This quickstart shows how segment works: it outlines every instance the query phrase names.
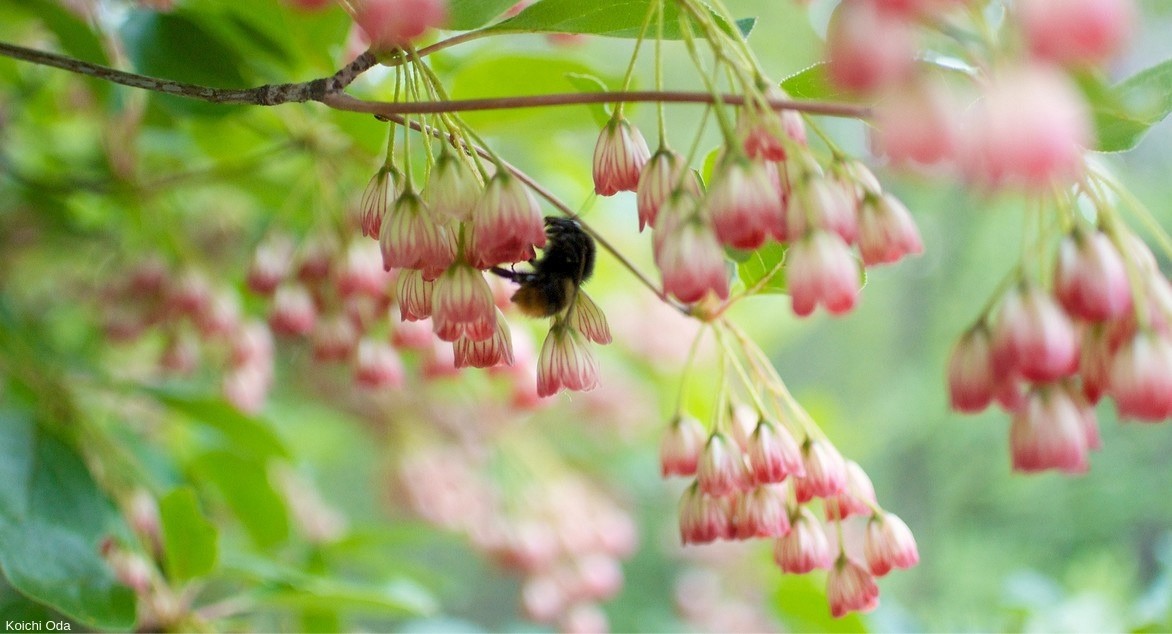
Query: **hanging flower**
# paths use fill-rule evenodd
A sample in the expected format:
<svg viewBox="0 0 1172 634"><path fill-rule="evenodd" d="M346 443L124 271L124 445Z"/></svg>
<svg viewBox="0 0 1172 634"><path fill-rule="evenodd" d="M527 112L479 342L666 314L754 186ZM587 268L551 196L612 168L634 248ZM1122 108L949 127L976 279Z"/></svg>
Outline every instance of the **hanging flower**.
<svg viewBox="0 0 1172 634"><path fill-rule="evenodd" d="M617 111L600 133L594 152L593 163L593 177L596 193L603 196L610 196L620 191L636 191L640 178L640 173L649 159L650 153L642 133Z"/></svg>

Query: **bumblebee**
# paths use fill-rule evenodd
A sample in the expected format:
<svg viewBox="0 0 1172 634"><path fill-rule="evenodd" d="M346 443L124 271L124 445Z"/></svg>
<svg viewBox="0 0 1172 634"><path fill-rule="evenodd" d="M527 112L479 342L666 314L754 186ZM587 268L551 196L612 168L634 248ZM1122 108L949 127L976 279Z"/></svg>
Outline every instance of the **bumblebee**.
<svg viewBox="0 0 1172 634"><path fill-rule="evenodd" d="M519 284L520 288L514 293L512 300L524 314L534 317L550 317L565 311L573 301L580 287L592 275L595 261L596 247L593 238L583 230L580 224L573 219L549 216L544 219L547 242L539 259L529 260L533 272L520 272L494 266L491 272Z"/></svg>

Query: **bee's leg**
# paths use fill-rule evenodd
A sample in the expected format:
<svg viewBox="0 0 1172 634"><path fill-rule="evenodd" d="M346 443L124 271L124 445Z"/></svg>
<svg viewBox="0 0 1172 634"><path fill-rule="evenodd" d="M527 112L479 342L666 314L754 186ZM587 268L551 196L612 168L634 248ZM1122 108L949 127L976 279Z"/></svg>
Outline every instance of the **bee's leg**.
<svg viewBox="0 0 1172 634"><path fill-rule="evenodd" d="M498 266L493 266L488 270L501 277L515 282L519 281L520 274L518 274L515 270L505 269Z"/></svg>

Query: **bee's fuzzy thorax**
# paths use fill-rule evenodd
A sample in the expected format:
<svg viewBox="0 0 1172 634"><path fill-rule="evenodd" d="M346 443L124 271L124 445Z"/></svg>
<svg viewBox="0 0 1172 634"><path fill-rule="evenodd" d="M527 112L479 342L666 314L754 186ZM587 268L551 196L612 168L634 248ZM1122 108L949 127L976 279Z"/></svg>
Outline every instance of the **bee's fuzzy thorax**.
<svg viewBox="0 0 1172 634"><path fill-rule="evenodd" d="M593 238L583 230L579 223L569 218L545 217L545 223L548 240L540 258L532 261L534 271L522 273L495 267L491 271L521 285L511 299L525 314L535 317L550 317L566 309L575 296L577 288L592 275L596 250Z"/></svg>

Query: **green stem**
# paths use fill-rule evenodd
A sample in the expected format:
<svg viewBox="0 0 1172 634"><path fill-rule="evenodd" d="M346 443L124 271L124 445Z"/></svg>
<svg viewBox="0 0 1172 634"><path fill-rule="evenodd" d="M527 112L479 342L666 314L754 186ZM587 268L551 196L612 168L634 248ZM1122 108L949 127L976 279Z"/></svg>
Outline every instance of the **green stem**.
<svg viewBox="0 0 1172 634"><path fill-rule="evenodd" d="M653 2L648 4L648 10L641 25L639 37L636 40L634 46L624 77L621 90L625 91L629 88L637 58L648 29L656 11L657 3ZM621 117L623 104L620 102L616 104L614 116Z"/></svg>
<svg viewBox="0 0 1172 634"><path fill-rule="evenodd" d="M808 128L814 131L817 136L822 140L830 151L834 160L839 161L844 160L848 155L842 151L817 123L809 116L803 117Z"/></svg>
<svg viewBox="0 0 1172 634"><path fill-rule="evenodd" d="M723 433L727 432L726 418L729 387L727 381L727 373L728 359L727 355L721 355L718 374L718 390L713 417L713 433ZM719 340L719 332L717 336Z"/></svg>
<svg viewBox="0 0 1172 634"><path fill-rule="evenodd" d="M759 385L752 380L735 352L718 327L716 329L717 339L725 354L729 359L734 370L741 381L745 390L750 396L758 413L762 417L768 417L768 409L762 400L758 391Z"/></svg>
<svg viewBox="0 0 1172 634"><path fill-rule="evenodd" d="M713 108L727 144L731 147L737 146L735 127L724 110L721 95L717 90L715 84L704 72L704 68L695 45L695 41L690 24L685 16L681 14L680 19L681 31L684 37L685 45L705 85L706 89L713 100ZM714 68L718 68L720 61L718 57L714 62Z"/></svg>
<svg viewBox="0 0 1172 634"><path fill-rule="evenodd" d="M662 50L664 29L665 0L658 0L657 23L657 38L655 44L655 86L657 91L663 91L664 87ZM660 148L665 147L666 137L665 107L663 102L657 102L657 119Z"/></svg>
<svg viewBox="0 0 1172 634"><path fill-rule="evenodd" d="M675 416L680 416L683 412L683 402L686 391L687 380L691 369L694 363L700 343L706 331L705 324L701 321L701 325L698 329L689 347L681 373L679 388L674 409Z"/></svg>
<svg viewBox="0 0 1172 634"><path fill-rule="evenodd" d="M781 400L801 425L807 436L818 439L827 440L825 434L808 413L793 396L757 344L732 322L722 318L721 323L736 337L750 362L762 378L763 388L767 390Z"/></svg>
<svg viewBox="0 0 1172 634"><path fill-rule="evenodd" d="M1104 176L1100 174L1094 174L1093 178L1098 182L1106 186L1123 200L1137 218L1152 235L1167 257L1172 258L1172 239L1160 225L1147 207L1129 191L1113 179Z"/></svg>
<svg viewBox="0 0 1172 634"><path fill-rule="evenodd" d="M989 321L992 311L997 305L1002 296L1014 285L1021 281L1024 274L1023 265L1020 260L1015 266L1011 268L1003 278L998 283L993 292L989 297L979 313L981 316L979 321Z"/></svg>

